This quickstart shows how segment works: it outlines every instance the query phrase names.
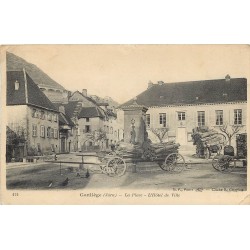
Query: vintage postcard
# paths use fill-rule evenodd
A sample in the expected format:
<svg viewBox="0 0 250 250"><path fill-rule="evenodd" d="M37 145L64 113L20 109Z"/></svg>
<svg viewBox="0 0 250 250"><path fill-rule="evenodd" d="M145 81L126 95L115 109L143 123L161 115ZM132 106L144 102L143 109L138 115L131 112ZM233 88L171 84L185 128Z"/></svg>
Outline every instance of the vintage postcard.
<svg viewBox="0 0 250 250"><path fill-rule="evenodd" d="M0 204L250 204L248 167L249 163L247 146L249 141L249 109L250 49L249 45L19 45L5 46L0 46L1 81L1 181Z"/></svg>

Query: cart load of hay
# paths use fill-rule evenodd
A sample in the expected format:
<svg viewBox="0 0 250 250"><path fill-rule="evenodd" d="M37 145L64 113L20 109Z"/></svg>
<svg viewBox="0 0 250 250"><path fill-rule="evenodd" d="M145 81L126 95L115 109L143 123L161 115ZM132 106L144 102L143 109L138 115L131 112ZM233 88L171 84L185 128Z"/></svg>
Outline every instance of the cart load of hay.
<svg viewBox="0 0 250 250"><path fill-rule="evenodd" d="M139 159L152 161L166 158L166 156L172 153L177 153L179 148L180 144L172 142L162 143L157 143L153 144L149 141L145 141L142 145L131 144L129 143L121 142L117 148L117 153L121 155L124 159L125 158L132 160L139 160Z"/></svg>
<svg viewBox="0 0 250 250"><path fill-rule="evenodd" d="M222 134L218 133L218 131L204 127L206 128L198 128L200 127L193 129L192 140L193 138L193 144L196 145L196 152L198 156L204 156L204 151L207 146L215 146L222 145L225 141L225 136Z"/></svg>

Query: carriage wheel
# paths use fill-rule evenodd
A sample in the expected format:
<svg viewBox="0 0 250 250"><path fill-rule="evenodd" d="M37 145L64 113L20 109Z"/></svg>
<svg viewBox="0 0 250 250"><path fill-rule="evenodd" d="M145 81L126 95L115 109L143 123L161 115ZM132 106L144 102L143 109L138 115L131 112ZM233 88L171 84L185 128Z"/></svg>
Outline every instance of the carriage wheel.
<svg viewBox="0 0 250 250"><path fill-rule="evenodd" d="M183 156L178 153L173 153L169 155L168 155L165 160L164 164L161 166L160 166L163 170L171 172L182 172L185 167L185 160Z"/></svg>
<svg viewBox="0 0 250 250"><path fill-rule="evenodd" d="M232 171L235 167L235 163L232 157L225 155L219 155L221 156L216 156L213 158L212 165L215 169L223 173L227 173Z"/></svg>
<svg viewBox="0 0 250 250"><path fill-rule="evenodd" d="M125 173L126 169L126 164L124 160L121 158L116 156L112 158L108 161L108 162L106 166L105 171L107 175L112 177L117 176L121 176Z"/></svg>

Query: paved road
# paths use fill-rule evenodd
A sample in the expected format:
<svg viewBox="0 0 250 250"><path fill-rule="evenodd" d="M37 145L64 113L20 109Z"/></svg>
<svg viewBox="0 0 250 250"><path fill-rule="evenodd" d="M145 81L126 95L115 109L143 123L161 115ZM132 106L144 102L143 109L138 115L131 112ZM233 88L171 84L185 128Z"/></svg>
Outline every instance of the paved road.
<svg viewBox="0 0 250 250"><path fill-rule="evenodd" d="M90 176L86 179L86 169L82 170L77 177L77 165L71 166L67 164L62 165L61 176L60 173L60 169L58 164L43 164L33 164L7 168L7 187L13 189L80 189L99 188L140 189L154 189L152 190L179 188L194 189L201 188L205 189L220 188L246 190L247 180L246 168L236 168L234 172L224 174L214 170L211 164L194 164L190 163L187 169L180 173L176 174L171 174L162 170L155 163L139 163L137 166L137 173L132 173L132 167L129 165L125 175L120 177L110 177L101 173L99 166L89 165L89 172ZM66 178L70 178L68 184L65 186L61 185ZM50 183L54 183L52 184L49 188Z"/></svg>

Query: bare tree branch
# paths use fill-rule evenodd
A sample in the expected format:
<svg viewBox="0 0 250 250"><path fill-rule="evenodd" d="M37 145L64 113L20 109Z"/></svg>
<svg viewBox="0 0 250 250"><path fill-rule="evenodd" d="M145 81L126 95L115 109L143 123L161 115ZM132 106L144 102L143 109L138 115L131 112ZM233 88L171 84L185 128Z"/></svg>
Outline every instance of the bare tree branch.
<svg viewBox="0 0 250 250"><path fill-rule="evenodd" d="M169 130L168 128L151 128L151 132L152 131L154 135L156 135L160 142L161 143L162 143L164 138L166 134Z"/></svg>
<svg viewBox="0 0 250 250"><path fill-rule="evenodd" d="M232 125L230 131L228 125L229 124L224 124L224 125L220 127L220 131L226 135L228 139L229 145L231 145L231 141L232 137L240 131L241 127L241 126Z"/></svg>

